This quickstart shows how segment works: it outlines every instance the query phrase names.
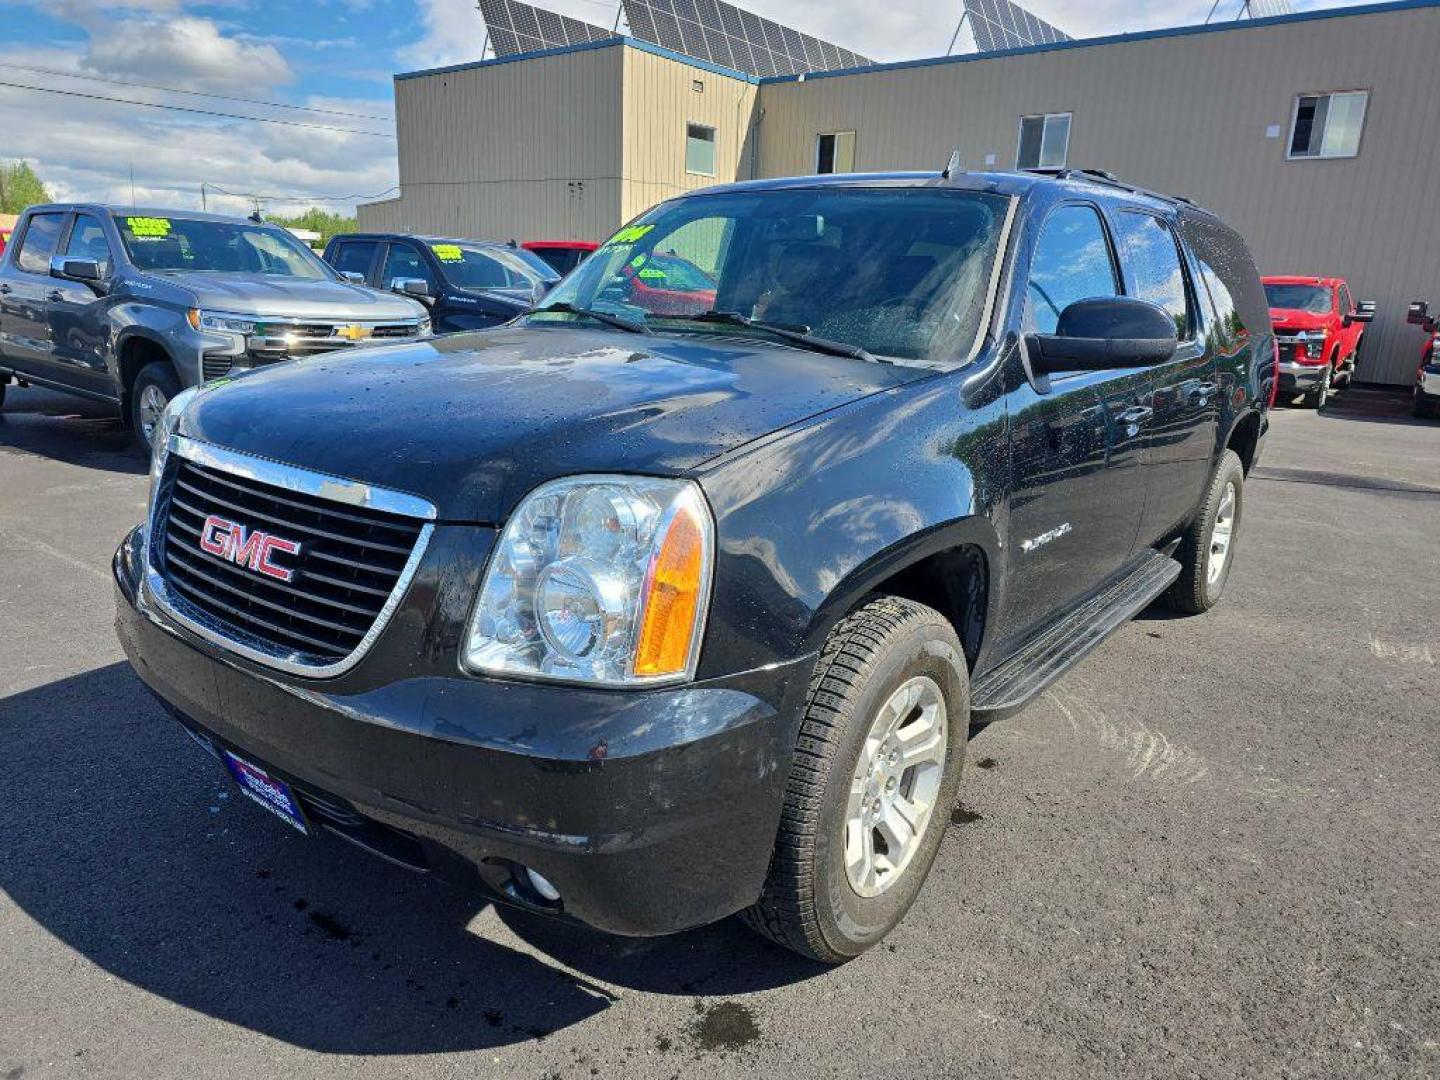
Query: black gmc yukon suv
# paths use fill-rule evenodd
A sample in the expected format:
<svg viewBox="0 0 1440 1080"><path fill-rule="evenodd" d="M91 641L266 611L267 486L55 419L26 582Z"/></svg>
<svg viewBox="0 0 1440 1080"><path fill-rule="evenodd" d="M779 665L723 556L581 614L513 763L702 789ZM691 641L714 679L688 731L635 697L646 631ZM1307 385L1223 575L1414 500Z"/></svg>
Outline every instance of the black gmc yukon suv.
<svg viewBox="0 0 1440 1080"><path fill-rule="evenodd" d="M1153 600L1198 614L1220 599L1232 565L1246 480L1266 430L1275 359L1265 295L1240 237L1207 212L1094 175L955 174L813 177L721 187L663 203L624 228L517 325L269 369L181 395L164 416L147 522L126 538L115 558L119 638L142 679L255 800L297 829L331 831L398 862L478 885L495 897L624 935L661 935L742 912L755 928L803 954L838 963L877 943L917 897L956 801L970 726L1018 708ZM716 284L686 295L643 286L645 263L661 254L689 259Z"/></svg>

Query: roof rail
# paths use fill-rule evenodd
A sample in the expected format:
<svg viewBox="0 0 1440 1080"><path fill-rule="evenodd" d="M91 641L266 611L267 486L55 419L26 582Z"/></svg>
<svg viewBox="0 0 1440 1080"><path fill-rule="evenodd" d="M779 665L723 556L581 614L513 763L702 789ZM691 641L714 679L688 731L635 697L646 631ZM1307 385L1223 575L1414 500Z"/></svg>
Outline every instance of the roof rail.
<svg viewBox="0 0 1440 1080"><path fill-rule="evenodd" d="M1113 187L1136 194L1154 198L1162 201L1198 207L1197 203L1189 197L1161 192L1125 182L1112 173L1105 170L1088 168L1075 169L1071 168L1034 168L1021 171L1044 176L1059 180L1081 180Z"/></svg>

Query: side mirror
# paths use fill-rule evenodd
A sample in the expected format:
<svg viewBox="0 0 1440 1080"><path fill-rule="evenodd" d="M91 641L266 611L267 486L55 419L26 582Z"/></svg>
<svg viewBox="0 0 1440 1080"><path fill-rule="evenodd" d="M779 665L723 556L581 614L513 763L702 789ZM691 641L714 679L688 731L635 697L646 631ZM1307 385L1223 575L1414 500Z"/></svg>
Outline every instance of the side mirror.
<svg viewBox="0 0 1440 1080"><path fill-rule="evenodd" d="M551 288L550 284L544 281L537 281L532 288L531 292L530 301L531 307L538 306L540 302L545 296Z"/></svg>
<svg viewBox="0 0 1440 1080"><path fill-rule="evenodd" d="M83 282L89 284L99 283L103 278L99 262L94 259L63 256L56 256L51 259L50 270L52 276Z"/></svg>
<svg viewBox="0 0 1440 1080"><path fill-rule="evenodd" d="M1031 366L1036 375L1081 371L1143 367L1163 363L1172 358L1178 346L1177 332L1173 318L1156 304L1128 297L1105 297L1082 300L1068 305L1061 314L1054 334L1030 334L1025 338Z"/></svg>
<svg viewBox="0 0 1440 1080"><path fill-rule="evenodd" d="M410 297L424 301L431 300L431 292L428 282L423 279L415 278L396 278L391 283L391 291Z"/></svg>
<svg viewBox="0 0 1440 1080"><path fill-rule="evenodd" d="M340 276L347 282L352 284L361 285L365 285L365 276L359 272L347 270L345 271L340 271Z"/></svg>
<svg viewBox="0 0 1440 1080"><path fill-rule="evenodd" d="M1406 320L1408 324L1426 326L1429 321L1428 312L1428 304L1424 301L1416 301L1409 304Z"/></svg>
<svg viewBox="0 0 1440 1080"><path fill-rule="evenodd" d="M1347 314L1344 319L1346 325L1357 323L1369 323L1373 321L1376 313L1376 303L1368 301L1361 301L1356 305L1356 310Z"/></svg>

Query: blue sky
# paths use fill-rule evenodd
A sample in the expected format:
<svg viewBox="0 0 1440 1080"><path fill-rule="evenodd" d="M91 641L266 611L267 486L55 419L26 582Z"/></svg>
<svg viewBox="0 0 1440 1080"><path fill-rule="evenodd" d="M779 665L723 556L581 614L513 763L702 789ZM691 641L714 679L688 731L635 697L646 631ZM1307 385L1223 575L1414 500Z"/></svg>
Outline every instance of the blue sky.
<svg viewBox="0 0 1440 1080"><path fill-rule="evenodd" d="M394 139L362 132L393 133L391 76L395 72L479 58L485 27L471 0L0 0L0 81L71 92L67 96L0 85L0 159L24 158L35 166L57 197L130 201L132 168L137 201L154 205L199 206L203 182L211 209L249 209L246 193L261 195L266 206L287 212L312 203L347 209L357 196L382 194L397 183ZM960 12L960 0L758 0L741 5L885 61L943 54ZM1085 3L1033 0L1031 10L1078 37L1202 22L1214 0L1091 0ZM289 120L289 125L257 123L91 100L82 93ZM614 25L617 0L538 0L540 5L590 22ZM225 95L329 111L304 112L199 95ZM1295 10L1348 5L1334 0L1295 0ZM121 84L145 83L191 91L185 95ZM1221 16L1233 18L1240 0L1222 0Z"/></svg>

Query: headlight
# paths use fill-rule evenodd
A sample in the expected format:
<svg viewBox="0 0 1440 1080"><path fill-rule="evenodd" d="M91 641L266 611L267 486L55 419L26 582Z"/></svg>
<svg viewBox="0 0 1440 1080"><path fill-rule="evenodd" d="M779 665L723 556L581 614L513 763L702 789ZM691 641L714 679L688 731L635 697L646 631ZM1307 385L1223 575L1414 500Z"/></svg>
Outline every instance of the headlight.
<svg viewBox="0 0 1440 1080"><path fill-rule="evenodd" d="M1311 359L1317 359L1322 355L1326 334L1322 331L1307 331L1297 335L1298 340L1305 348L1307 357Z"/></svg>
<svg viewBox="0 0 1440 1080"><path fill-rule="evenodd" d="M636 477L582 476L544 484L525 499L504 528L488 565L462 654L463 667L475 673L519 676L616 686L633 686L683 680L694 675L709 598L714 540L713 520L698 487L690 481Z"/></svg>
<svg viewBox="0 0 1440 1080"><path fill-rule="evenodd" d="M147 513L153 507L155 495L168 455L170 438L177 429L180 416L199 391L201 387L192 387L182 391L171 398L156 425L151 447L152 457L149 481L149 495L147 503Z"/></svg>
<svg viewBox="0 0 1440 1080"><path fill-rule="evenodd" d="M201 331L226 332L247 335L253 334L262 328L263 324L258 317L249 317L244 315L195 309L190 309L187 313L187 320L194 330Z"/></svg>
<svg viewBox="0 0 1440 1080"><path fill-rule="evenodd" d="M426 337L431 336L433 327L432 319L426 317L421 320L418 326L417 333L419 337Z"/></svg>

